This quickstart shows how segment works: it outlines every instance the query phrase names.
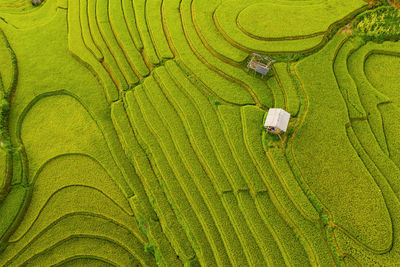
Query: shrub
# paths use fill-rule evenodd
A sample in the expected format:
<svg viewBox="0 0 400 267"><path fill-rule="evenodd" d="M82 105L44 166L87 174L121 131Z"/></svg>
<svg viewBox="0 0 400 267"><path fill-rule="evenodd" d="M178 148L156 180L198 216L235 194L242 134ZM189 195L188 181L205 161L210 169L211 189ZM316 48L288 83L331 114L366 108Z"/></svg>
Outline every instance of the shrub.
<svg viewBox="0 0 400 267"><path fill-rule="evenodd" d="M399 22L400 18L400 10L393 6L380 6L380 7L362 14L356 18L353 28L355 33L360 36L365 40L372 40L378 42L382 42L385 40L399 39L400 35L400 26Z"/></svg>

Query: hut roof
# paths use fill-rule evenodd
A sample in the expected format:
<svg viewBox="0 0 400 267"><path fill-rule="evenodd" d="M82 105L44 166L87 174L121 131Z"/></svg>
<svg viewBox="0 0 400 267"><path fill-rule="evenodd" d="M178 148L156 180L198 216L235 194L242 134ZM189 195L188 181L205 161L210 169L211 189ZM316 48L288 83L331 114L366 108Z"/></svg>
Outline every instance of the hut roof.
<svg viewBox="0 0 400 267"><path fill-rule="evenodd" d="M270 108L268 112L266 120L264 125L266 128L269 127L276 127L283 131L287 131L288 122L289 124L290 115L289 113L282 109L276 108Z"/></svg>

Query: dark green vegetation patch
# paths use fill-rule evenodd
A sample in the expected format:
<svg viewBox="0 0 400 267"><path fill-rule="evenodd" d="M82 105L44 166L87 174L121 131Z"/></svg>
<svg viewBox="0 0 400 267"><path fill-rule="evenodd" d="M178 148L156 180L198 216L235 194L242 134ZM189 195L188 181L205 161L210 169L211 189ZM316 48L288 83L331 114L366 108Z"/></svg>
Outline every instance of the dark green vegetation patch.
<svg viewBox="0 0 400 267"><path fill-rule="evenodd" d="M356 34L367 40L383 41L390 39L394 40L400 38L400 8L393 6L382 6L375 9L364 13L357 17L354 23L354 29Z"/></svg>

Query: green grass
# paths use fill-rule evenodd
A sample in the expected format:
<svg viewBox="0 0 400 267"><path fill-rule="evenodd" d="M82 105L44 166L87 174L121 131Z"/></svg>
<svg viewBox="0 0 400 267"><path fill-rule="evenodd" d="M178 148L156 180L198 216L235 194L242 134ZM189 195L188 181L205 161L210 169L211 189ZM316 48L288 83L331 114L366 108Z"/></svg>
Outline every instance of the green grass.
<svg viewBox="0 0 400 267"><path fill-rule="evenodd" d="M399 138L400 124L399 72L398 9L385 4L367 3L361 0L342 1L332 0L291 1L187 0L47 0L35 8L28 0L0 1L0 56L1 140L4 144L0 151L0 266L7 266L268 266L394 266L399 262L400 160ZM279 136L266 132L263 125L268 108L285 108L291 115L288 131ZM254 51L277 59L268 75L263 77L247 69L247 61Z"/></svg>

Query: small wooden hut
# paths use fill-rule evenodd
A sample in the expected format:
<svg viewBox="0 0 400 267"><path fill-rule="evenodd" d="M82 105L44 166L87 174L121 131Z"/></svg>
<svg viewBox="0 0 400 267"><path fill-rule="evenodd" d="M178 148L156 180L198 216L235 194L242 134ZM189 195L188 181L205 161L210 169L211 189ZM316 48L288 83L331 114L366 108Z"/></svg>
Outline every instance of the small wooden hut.
<svg viewBox="0 0 400 267"><path fill-rule="evenodd" d="M266 56L263 56L256 53L253 53L253 55L247 66L249 70L250 69L253 69L256 73L260 73L261 75L265 75L269 72L271 64L275 62L275 60L271 59Z"/></svg>

